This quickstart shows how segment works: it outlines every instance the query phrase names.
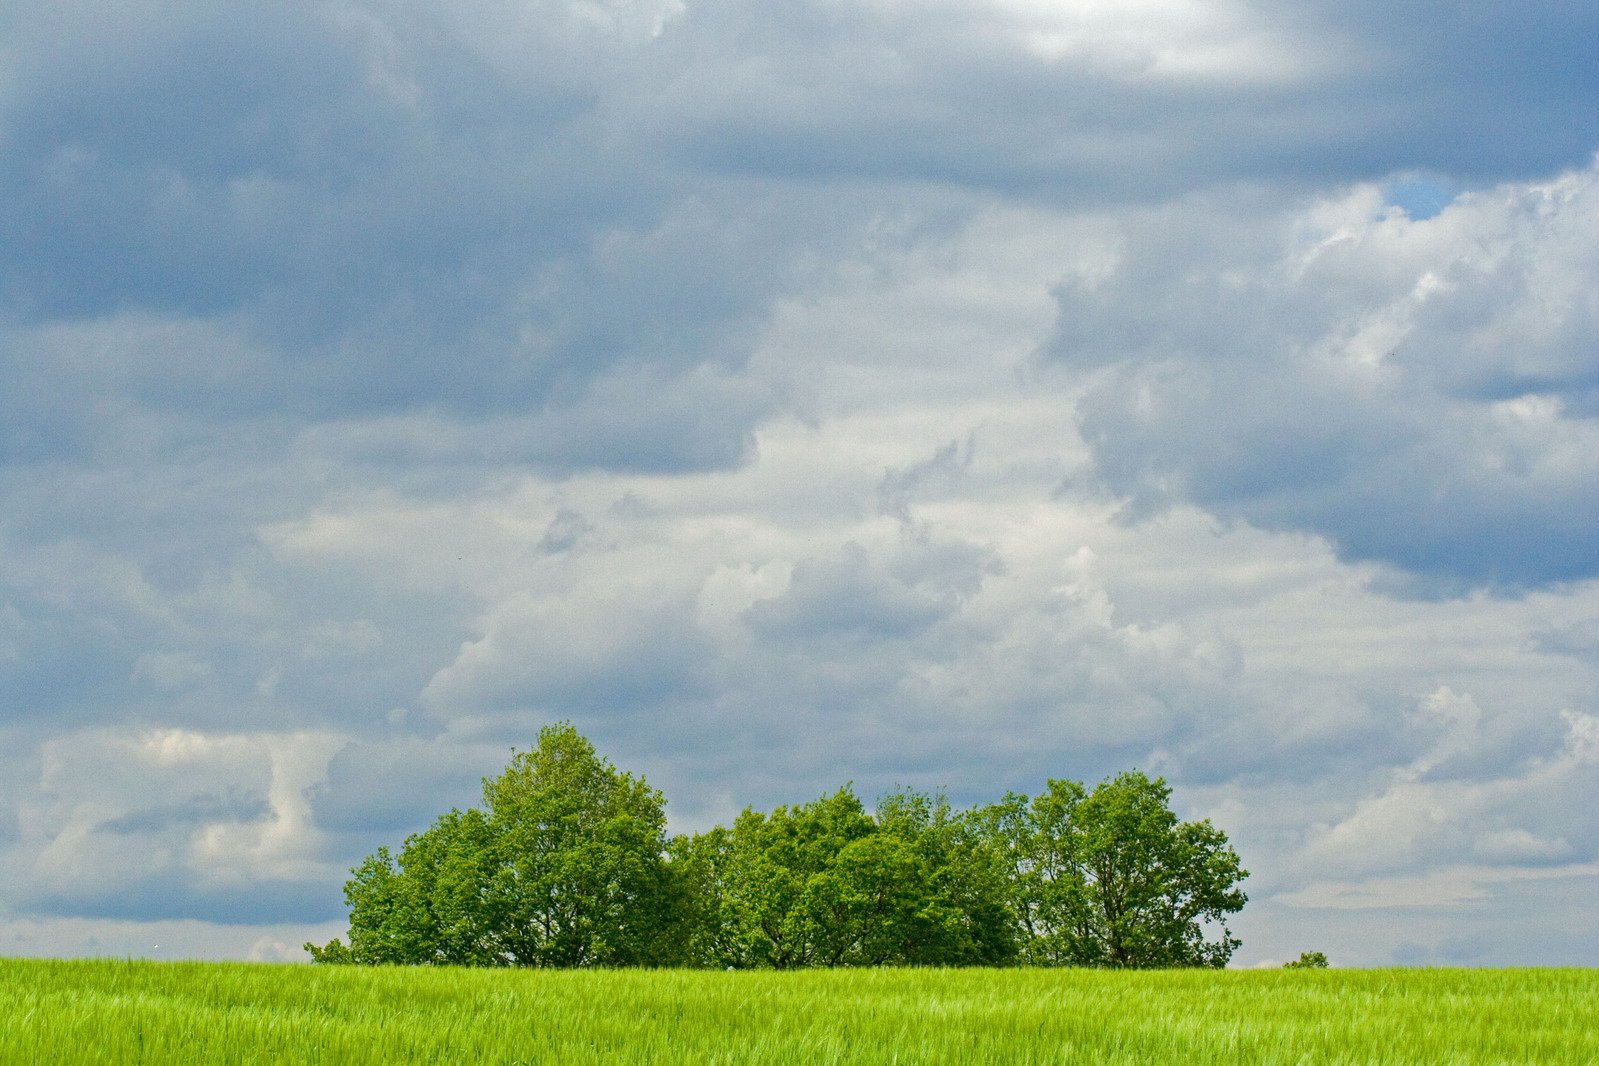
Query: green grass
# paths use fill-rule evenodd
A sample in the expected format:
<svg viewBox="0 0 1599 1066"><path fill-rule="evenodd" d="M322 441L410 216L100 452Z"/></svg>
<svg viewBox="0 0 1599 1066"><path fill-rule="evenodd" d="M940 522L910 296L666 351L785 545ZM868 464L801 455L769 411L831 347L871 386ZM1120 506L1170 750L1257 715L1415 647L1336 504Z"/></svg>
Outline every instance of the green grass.
<svg viewBox="0 0 1599 1066"><path fill-rule="evenodd" d="M959 971L887 970L779 973L487 971L102 961L0 960L0 1063L257 1063L475 1062L842 1063L1573 1063L1599 1063L1599 970L1420 970L1231 972Z"/></svg>

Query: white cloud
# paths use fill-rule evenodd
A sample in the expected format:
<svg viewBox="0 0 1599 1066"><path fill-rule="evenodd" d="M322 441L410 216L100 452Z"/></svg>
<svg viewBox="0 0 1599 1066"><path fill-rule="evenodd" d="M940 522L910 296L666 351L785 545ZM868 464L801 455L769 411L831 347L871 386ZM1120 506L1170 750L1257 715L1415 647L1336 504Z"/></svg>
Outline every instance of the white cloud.
<svg viewBox="0 0 1599 1066"><path fill-rule="evenodd" d="M1573 878L1585 880L1599 878L1599 862L1559 867L1539 867L1528 869L1497 867L1482 868L1454 867L1435 870L1420 876L1374 879L1361 882L1338 882L1318 883L1300 891L1282 894L1279 899L1293 907L1361 910L1383 908L1446 908L1491 903L1495 898L1494 885L1512 881Z"/></svg>
<svg viewBox="0 0 1599 1066"><path fill-rule="evenodd" d="M1141 0L1124 4L1085 0L1063 3L1040 0L982 0L974 6L994 11L1011 23L1028 52L1048 61L1072 63L1115 76L1193 83L1233 84L1278 84L1299 81L1324 71L1332 43L1324 40L1314 47L1271 23L1260 10L1233 3L1201 3L1194 0Z"/></svg>
<svg viewBox="0 0 1599 1066"><path fill-rule="evenodd" d="M1328 538L1346 558L1379 560L1448 590L1486 585L1516 588L1594 576L1592 500L1599 487L1599 422L1594 421L1591 337L1599 322L1599 261L1591 251L1599 216L1599 170L1591 167L1544 182L1506 185L1465 195L1435 217L1419 222L1382 208L1376 186L1361 186L1311 205L1211 193L1123 219L1116 255L1091 273L1073 272L1060 290L1060 328L1051 350L1064 367L1097 375L1080 408L1102 477L1146 511L1182 499L1269 528L1307 530Z"/></svg>
<svg viewBox="0 0 1599 1066"><path fill-rule="evenodd" d="M11 792L18 811L18 832L3 850L13 899L58 915L79 907L94 914L138 914L150 906L210 908L245 915L256 898L279 886L318 884L339 868L323 859L321 835L311 822L307 789L319 780L342 738L325 734L204 733L180 729L135 730L102 728L52 737L41 746L38 780ZM152 886L171 895L164 903L142 897Z"/></svg>
<svg viewBox="0 0 1599 1066"><path fill-rule="evenodd" d="M1593 716L1561 712L1567 727L1565 741L1557 750L1535 757L1513 771L1477 781L1440 777L1437 772L1479 743L1477 726L1484 716L1473 700L1443 688L1421 701L1423 715L1444 727L1430 748L1406 766L1394 770L1391 783L1361 797L1341 819L1314 829L1295 862L1309 877L1389 872L1415 866L1438 866L1474 859L1512 867L1519 863L1564 861L1591 862L1599 853L1599 820L1576 799L1599 782L1586 734L1592 731ZM1283 895L1283 899L1309 899L1319 890L1313 886Z"/></svg>

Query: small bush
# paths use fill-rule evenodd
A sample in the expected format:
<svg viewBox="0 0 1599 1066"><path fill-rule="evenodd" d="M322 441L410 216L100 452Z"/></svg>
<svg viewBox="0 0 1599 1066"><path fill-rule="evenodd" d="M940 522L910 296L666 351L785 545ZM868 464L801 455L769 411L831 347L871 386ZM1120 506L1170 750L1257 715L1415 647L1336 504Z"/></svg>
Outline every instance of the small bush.
<svg viewBox="0 0 1599 1066"><path fill-rule="evenodd" d="M1318 951L1302 952L1298 959L1284 964L1284 968L1293 969L1323 969L1328 968L1328 962L1324 953Z"/></svg>

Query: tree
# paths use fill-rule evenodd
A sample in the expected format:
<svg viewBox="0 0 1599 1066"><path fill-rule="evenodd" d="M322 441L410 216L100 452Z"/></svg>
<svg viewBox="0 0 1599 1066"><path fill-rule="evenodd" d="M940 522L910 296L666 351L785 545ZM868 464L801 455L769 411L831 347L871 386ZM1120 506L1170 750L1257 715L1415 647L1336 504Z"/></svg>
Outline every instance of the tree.
<svg viewBox="0 0 1599 1066"><path fill-rule="evenodd" d="M1284 969L1323 969L1328 968L1328 960L1324 953L1317 951L1302 952L1298 959L1284 964Z"/></svg>
<svg viewBox="0 0 1599 1066"><path fill-rule="evenodd" d="M350 942L309 948L315 961L572 967L659 964L677 961L675 929L681 900L664 858L664 799L641 779L615 769L568 723L543 728L533 751L516 753L501 776L484 782L484 810L450 811L426 831L408 838L397 861L384 847L355 868L344 892L350 908Z"/></svg>
<svg viewBox="0 0 1599 1066"><path fill-rule="evenodd" d="M1012 911L1026 960L1034 964L1127 967L1223 966L1239 943L1225 925L1225 916L1241 909L1248 897L1236 886L1248 875L1222 832L1207 821L1179 822L1168 806L1170 790L1161 779L1130 771L1100 784L1089 794L1076 782L1051 780L1036 799L1013 795L981 813L1007 863ZM1215 940L1205 934L1214 925Z"/></svg>
<svg viewBox="0 0 1599 1066"><path fill-rule="evenodd" d="M905 934L897 946L899 960L909 964L954 966L965 965L1002 966L1018 959L1018 939L1006 905L1007 886L1004 856L976 813L953 810L945 797L903 789L880 799L875 817L881 833L902 839L914 850L925 895L912 920L901 924Z"/></svg>
<svg viewBox="0 0 1599 1066"><path fill-rule="evenodd" d="M689 955L694 964L736 968L880 965L1001 965L1015 960L1015 945L1006 910L1002 867L971 815L953 811L945 798L904 790L883 798L873 818L848 786L808 804L777 808L768 815L746 809L729 830L720 827L695 836L675 838L671 846L672 863L686 885L692 913Z"/></svg>
<svg viewBox="0 0 1599 1066"><path fill-rule="evenodd" d="M633 965L659 962L668 945L675 896L665 862L664 797L640 779L618 771L570 726L565 723L543 729L534 751L516 754L501 777L485 783L484 794L495 852L485 899L504 952L513 964L539 966Z"/></svg>
<svg viewBox="0 0 1599 1066"><path fill-rule="evenodd" d="M1026 796L1013 793L978 814L1003 863L1005 884L1022 960L1032 965L1080 965L1085 955L1078 938L1088 904L1086 879L1078 865L1074 842L1079 830L1073 818L1084 795L1082 786L1072 781L1049 780L1045 791L1030 802Z"/></svg>
<svg viewBox="0 0 1599 1066"><path fill-rule="evenodd" d="M675 836L668 844L668 857L681 900L680 921L682 961L685 965L720 969L745 967L753 964L748 927L741 921L732 884L732 833L727 829L719 826L700 834Z"/></svg>
<svg viewBox="0 0 1599 1066"><path fill-rule="evenodd" d="M784 969L858 962L858 943L866 936L858 906L851 908L850 892L859 893L866 863L860 853L841 862L847 847L874 834L876 828L853 791L846 786L809 804L778 807L768 815L747 808L740 814L726 837L712 884L719 895L707 910L725 924L723 955L714 961L736 967L762 966Z"/></svg>

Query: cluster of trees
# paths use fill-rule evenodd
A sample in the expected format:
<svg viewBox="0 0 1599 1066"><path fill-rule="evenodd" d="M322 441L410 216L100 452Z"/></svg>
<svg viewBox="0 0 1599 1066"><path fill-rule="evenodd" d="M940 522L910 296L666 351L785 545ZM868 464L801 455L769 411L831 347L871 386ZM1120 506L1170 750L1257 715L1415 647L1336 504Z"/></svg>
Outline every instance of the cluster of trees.
<svg viewBox="0 0 1599 1066"><path fill-rule="evenodd" d="M317 962L561 967L678 966L727 968L880 965L1070 965L1120 967L1223 966L1239 943L1224 923L1247 899L1237 885L1248 875L1222 832L1207 821L1181 822L1170 812L1165 782L1131 771L1088 790L1073 781L1053 780L1034 798L1012 794L989 806L957 811L939 796L906 790L887 795L870 813L848 786L807 804L739 815L732 826L667 839L662 793L608 763L569 723L545 727L532 751L516 753L501 777L485 780L483 810L451 811L393 853L382 847L355 869L344 890L350 913L348 940L305 946Z"/></svg>

